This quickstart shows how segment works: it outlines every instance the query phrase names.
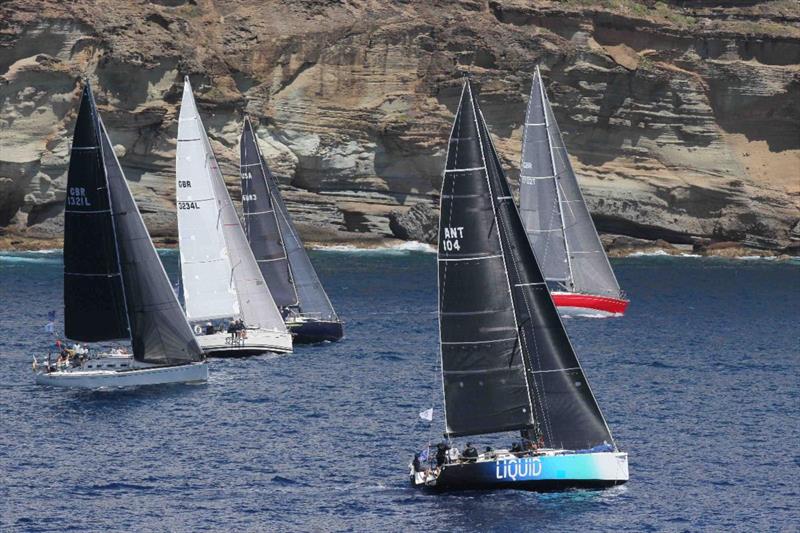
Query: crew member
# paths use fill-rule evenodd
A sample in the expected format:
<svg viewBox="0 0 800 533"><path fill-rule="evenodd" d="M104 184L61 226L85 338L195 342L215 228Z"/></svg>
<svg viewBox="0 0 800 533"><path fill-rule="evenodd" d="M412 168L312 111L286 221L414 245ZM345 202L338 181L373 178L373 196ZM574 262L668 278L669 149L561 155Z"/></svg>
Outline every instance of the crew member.
<svg viewBox="0 0 800 533"><path fill-rule="evenodd" d="M468 442L464 451L462 455L466 462L476 462L478 457L478 452L476 448L471 444L473 443Z"/></svg>

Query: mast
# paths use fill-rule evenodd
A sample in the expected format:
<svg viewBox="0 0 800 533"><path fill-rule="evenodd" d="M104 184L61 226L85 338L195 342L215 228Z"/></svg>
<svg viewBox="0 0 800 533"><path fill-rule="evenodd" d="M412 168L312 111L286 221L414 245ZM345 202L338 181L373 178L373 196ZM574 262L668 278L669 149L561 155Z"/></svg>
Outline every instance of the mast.
<svg viewBox="0 0 800 533"><path fill-rule="evenodd" d="M271 198L267 182L268 169L260 150L250 119L246 115L240 140L240 171L244 220L244 226L250 247L277 306L282 308L298 305L298 295L293 279L276 211Z"/></svg>
<svg viewBox="0 0 800 533"><path fill-rule="evenodd" d="M439 251L441 342L447 417L447 433L453 436L539 428L547 446L577 449L613 441L553 303L529 243L509 187L479 108L467 81L457 116L443 185ZM475 123L471 130L464 130L462 121L465 115ZM486 423L489 412L493 422Z"/></svg>
<svg viewBox="0 0 800 533"><path fill-rule="evenodd" d="M184 92L181 114L187 113L187 120L194 120L195 130L199 137L200 150L208 164L204 177L216 201L218 212L217 224L222 228L225 251L230 259L231 270L228 274L232 280L243 320L251 327L287 332L286 327L248 243L234 206L229 194L195 104L188 76L184 84Z"/></svg>

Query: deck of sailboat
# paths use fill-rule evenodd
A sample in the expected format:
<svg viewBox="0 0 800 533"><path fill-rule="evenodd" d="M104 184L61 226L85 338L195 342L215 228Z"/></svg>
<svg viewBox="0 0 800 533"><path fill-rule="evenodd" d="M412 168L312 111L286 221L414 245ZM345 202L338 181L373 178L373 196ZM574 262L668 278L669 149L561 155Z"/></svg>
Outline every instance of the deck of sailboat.
<svg viewBox="0 0 800 533"><path fill-rule="evenodd" d="M244 357L269 353L292 353L292 338L289 333L262 329L247 329L246 339L234 339L230 334L223 332L207 335L197 335L196 338L200 346L208 357Z"/></svg>
<svg viewBox="0 0 800 533"><path fill-rule="evenodd" d="M298 344L316 344L324 342L334 342L343 338L343 326L341 322L337 320L329 320L313 318L300 317L297 319L288 319L286 324L293 336L294 342Z"/></svg>
<svg viewBox="0 0 800 533"><path fill-rule="evenodd" d="M208 366L206 362L198 362L182 364L160 365L138 362L130 355L102 354L88 360L82 366L51 371L36 372L35 380L37 384L61 387L94 389L103 388L115 388L173 383L185 383L206 381L208 377Z"/></svg>

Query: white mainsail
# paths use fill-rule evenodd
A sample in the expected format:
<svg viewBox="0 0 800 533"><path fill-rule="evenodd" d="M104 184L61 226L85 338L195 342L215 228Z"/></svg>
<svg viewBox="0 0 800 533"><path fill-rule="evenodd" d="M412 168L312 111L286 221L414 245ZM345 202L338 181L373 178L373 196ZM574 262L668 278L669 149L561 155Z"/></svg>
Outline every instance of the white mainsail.
<svg viewBox="0 0 800 533"><path fill-rule="evenodd" d="M197 111L188 80L184 87L179 119L176 164L176 192L181 270L186 313L189 320L204 320L221 318L240 317L239 303L231 273L232 269L224 238L219 206L212 184L212 174L218 166L212 153L206 149L205 133Z"/></svg>
<svg viewBox="0 0 800 533"><path fill-rule="evenodd" d="M249 327L286 332L286 327L249 246L232 201L228 193L221 173L195 104L190 83L186 77L180 114L178 153L178 204L179 232L182 228L180 221L183 214L187 212L185 228L195 231L180 236L185 298L189 315L189 302L202 298L208 291L207 284L227 287L235 303L233 311L223 316L240 316ZM215 244L207 248L214 253L219 242L223 245L218 255L208 254L213 268L205 269L205 263L192 263L187 277L183 253L184 241L190 242L190 250L203 250L203 245L194 244L211 234ZM200 199L210 199L213 209L201 210L199 200L183 200L182 190L187 191L196 190L202 193L193 195ZM197 309L212 309L212 303L198 302ZM184 169L189 172L182 173L181 158L188 156ZM181 207L181 201L188 201L191 205ZM195 211L202 212L202 216L196 216ZM227 309L221 306L213 311ZM223 257L224 261L217 261L217 257ZM207 225L213 221L213 228ZM223 263L226 269L219 268Z"/></svg>

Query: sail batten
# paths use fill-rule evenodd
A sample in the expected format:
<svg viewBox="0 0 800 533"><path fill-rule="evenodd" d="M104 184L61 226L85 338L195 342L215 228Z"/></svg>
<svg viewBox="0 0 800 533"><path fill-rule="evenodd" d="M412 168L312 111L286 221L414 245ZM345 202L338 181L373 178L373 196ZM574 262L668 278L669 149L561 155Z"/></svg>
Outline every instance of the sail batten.
<svg viewBox="0 0 800 533"><path fill-rule="evenodd" d="M539 260L546 279L570 291L617 297L621 296L620 288L604 250L585 202L544 87L538 66L533 78L524 128L520 186L520 212L531 244Z"/></svg>
<svg viewBox="0 0 800 533"><path fill-rule="evenodd" d="M486 172L445 173L443 178L439 236L439 278L440 336L447 433L451 436L491 433L512 430L533 430L539 432L549 447L582 448L611 441L611 436L563 327L531 248L507 181L481 112L471 90L470 83L466 82L454 123L453 137L460 141L448 151L447 169L486 167ZM475 254L477 248L494 258L489 261L476 261L474 257L454 262L464 254ZM467 199L460 195L465 191L477 193Z"/></svg>

